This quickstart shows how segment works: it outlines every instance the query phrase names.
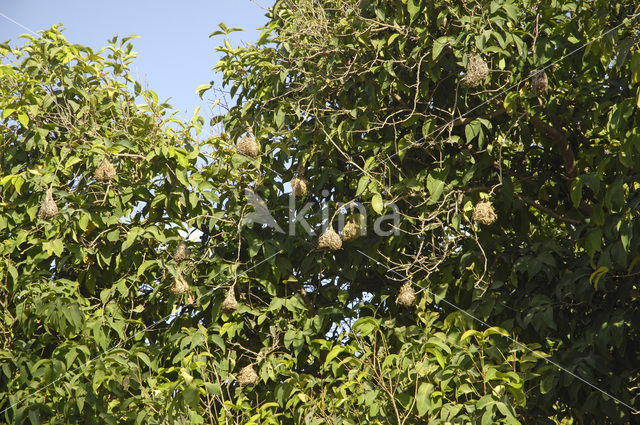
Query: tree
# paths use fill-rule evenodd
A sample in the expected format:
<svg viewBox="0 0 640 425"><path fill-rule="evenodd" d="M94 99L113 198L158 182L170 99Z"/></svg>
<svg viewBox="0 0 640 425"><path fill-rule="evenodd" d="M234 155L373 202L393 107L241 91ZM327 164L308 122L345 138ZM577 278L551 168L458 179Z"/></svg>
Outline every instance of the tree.
<svg viewBox="0 0 640 425"><path fill-rule="evenodd" d="M631 423L638 400L638 213L638 107L640 76L637 20L632 2L557 2L279 1L269 13L270 22L255 45L219 48L225 55L218 65L235 103L212 122L222 124L221 135L200 141L201 117L184 124L167 115L168 107L130 78L126 68L134 56L127 40L115 40L101 53L67 43L56 27L19 49L2 46L3 63L13 54L18 63L0 67L2 113L0 163L0 269L3 347L0 353L0 414L8 423L78 421L89 416L105 423L616 423ZM342 234L341 249L318 249L318 237L330 225ZM292 203L316 235L308 235L302 222L286 227ZM285 232L260 224L266 207ZM340 228L340 213L345 213L351 230ZM42 206L50 193L57 208ZM379 220L392 211L399 220ZM220 36L234 31L221 24ZM255 140L260 152L245 148Z"/></svg>
<svg viewBox="0 0 640 425"><path fill-rule="evenodd" d="M261 166L265 176L256 188L270 206L286 205L279 197L281 182L291 179L300 165L304 171L310 196L321 202L365 205L369 228L387 203L396 205L401 215L397 233L386 238L372 235L344 245L341 252L316 259L287 240L281 243L300 281L316 283L314 304L339 300L343 310L333 319L369 317L394 321L395 332L384 334L387 360L403 353L404 326L414 326L421 311L436 313L448 338L468 329L482 330L485 324L498 325L519 343L511 347L541 349L553 364L527 352L513 353L513 359L538 361L533 371L528 363L512 368L522 381L527 400L503 399L523 422L629 423L638 404L638 244L637 202L638 168L638 102L640 75L637 8L632 2L566 2L300 1L282 0L273 7L269 26L255 46L220 48L227 56L217 65L238 103L220 118L233 139L250 125L266 144ZM414 411L409 401L447 398L435 388L416 394L399 384L398 394L382 396L404 408L399 416L369 416L360 409L352 422L418 422L416 415L438 424L451 420L446 409ZM388 301L407 280L424 295L416 310L398 308ZM475 422L486 399L466 395L456 401ZM511 420L490 406L486 422ZM384 390L382 382L371 372L368 384ZM419 343L414 360L428 354L425 346ZM419 387L424 381L408 373L408 379ZM485 384L495 374L481 371ZM364 394L356 406L371 400ZM454 385L447 387L457 394L462 390ZM461 307L478 321L456 310ZM455 321L459 330L445 327ZM458 411L455 420L466 421ZM478 389L471 394L487 397Z"/></svg>
<svg viewBox="0 0 640 425"><path fill-rule="evenodd" d="M128 69L135 56L128 38L113 41L99 52L67 42L56 26L16 50L5 44L0 47L1 133L0 164L0 299L2 303L0 362L0 409L3 423L53 423L94 421L101 423L166 423L195 413L199 390L188 373L199 358L188 348L202 343L206 330L196 326L205 308L211 317L211 305L225 290L219 287L233 266L222 261L227 249L225 237L214 238L216 226L226 221L216 205L221 194L230 191L235 172L219 164L197 168L198 161L212 161L226 149L219 146L215 154L204 154L196 137L204 121L196 115L190 124L175 119L153 91L145 90L131 78ZM201 245L187 240L190 261L173 253L194 226L204 230ZM144 106L136 106L135 98L144 98ZM173 320L162 319L174 312ZM175 398L176 387L183 391ZM212 341L221 344L219 336ZM185 321L194 325L183 327Z"/></svg>

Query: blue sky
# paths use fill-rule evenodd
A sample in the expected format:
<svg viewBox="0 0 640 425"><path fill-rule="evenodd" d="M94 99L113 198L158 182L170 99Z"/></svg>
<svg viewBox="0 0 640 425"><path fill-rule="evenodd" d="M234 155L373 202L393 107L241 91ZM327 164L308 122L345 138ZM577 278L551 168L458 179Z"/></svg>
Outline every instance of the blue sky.
<svg viewBox="0 0 640 425"><path fill-rule="evenodd" d="M210 117L207 107L213 101L213 93L203 103L195 93L196 86L214 81L219 88L221 80L212 70L220 56L213 49L225 40L220 36L209 38L209 34L218 29L217 24L222 21L230 27L242 27L245 31L231 34L230 41L234 46L243 42L254 43L261 33L257 29L267 22L264 8L271 6L274 0L198 0L178 2L161 1L113 0L107 3L64 0L20 0L8 2L0 0L0 41L12 39L12 45L19 44L18 36L28 31L6 17L36 32L61 22L65 26L64 35L73 43L87 45L96 49L103 47L114 35L125 36L136 34L142 37L133 41L134 49L138 54L132 72L135 78L159 95L161 99L171 98L170 102L174 108L180 111L180 117L190 118L196 106L202 105L201 116Z"/></svg>

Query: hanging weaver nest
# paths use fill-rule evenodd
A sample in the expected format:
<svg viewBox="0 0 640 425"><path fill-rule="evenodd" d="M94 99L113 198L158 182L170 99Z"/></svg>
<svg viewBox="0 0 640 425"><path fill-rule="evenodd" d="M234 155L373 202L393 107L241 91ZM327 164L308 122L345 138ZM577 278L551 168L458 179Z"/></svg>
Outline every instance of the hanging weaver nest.
<svg viewBox="0 0 640 425"><path fill-rule="evenodd" d="M178 269L175 277L173 282L169 288L174 295L182 295L186 293L189 289L189 285L185 280L182 275L180 269Z"/></svg>
<svg viewBox="0 0 640 425"><path fill-rule="evenodd" d="M489 73L489 69L486 62L478 55L471 55L468 60L467 69L465 76L463 77L463 81L470 87L472 88L477 86L485 80Z"/></svg>
<svg viewBox="0 0 640 425"><path fill-rule="evenodd" d="M190 251L187 245L184 241L180 241L178 244L173 256L174 260L179 263L190 258Z"/></svg>
<svg viewBox="0 0 640 425"><path fill-rule="evenodd" d="M300 176L299 177L295 177L291 180L290 184L291 184L293 194L296 196L304 197L307 193L307 181L304 177Z"/></svg>
<svg viewBox="0 0 640 425"><path fill-rule="evenodd" d="M95 170L94 175L97 181L111 181L116 176L116 172L113 166L105 156L101 162L97 169Z"/></svg>
<svg viewBox="0 0 640 425"><path fill-rule="evenodd" d="M223 312L228 314L234 311L238 308L239 305L236 299L233 287L229 289L229 290L226 297L223 301L221 305L221 308Z"/></svg>
<svg viewBox="0 0 640 425"><path fill-rule="evenodd" d="M333 227L329 227L318 239L318 248L322 249L326 249L332 251L341 249L342 245L342 241L339 235L334 231Z"/></svg>
<svg viewBox="0 0 640 425"><path fill-rule="evenodd" d="M396 299L396 303L400 305L409 307L414 305L416 300L416 296L415 292L410 283L405 283L400 289L398 295Z"/></svg>
<svg viewBox="0 0 640 425"><path fill-rule="evenodd" d="M352 220L345 224L343 231L343 240L348 242L355 240L359 238L361 233L361 229L360 224L355 221L356 220Z"/></svg>
<svg viewBox="0 0 640 425"><path fill-rule="evenodd" d="M530 72L531 86L533 91L538 95L542 95L547 93L548 89L548 79L545 71L534 70Z"/></svg>
<svg viewBox="0 0 640 425"><path fill-rule="evenodd" d="M237 380L241 387L249 385L255 385L258 381L258 376L254 369L252 365L247 365L241 369L238 375Z"/></svg>
<svg viewBox="0 0 640 425"><path fill-rule="evenodd" d="M484 225L491 225L496 221L497 217L495 212L491 203L483 201L476 204L472 216L473 220L480 223Z"/></svg>
<svg viewBox="0 0 640 425"><path fill-rule="evenodd" d="M259 148L260 148L258 143L250 131L248 134L239 139L236 145L237 151L242 154L253 158L257 157L259 152Z"/></svg>
<svg viewBox="0 0 640 425"><path fill-rule="evenodd" d="M47 189L45 194L45 198L41 205L38 215L41 219L46 220L53 218L54 216L58 214L58 208L53 198L52 188Z"/></svg>

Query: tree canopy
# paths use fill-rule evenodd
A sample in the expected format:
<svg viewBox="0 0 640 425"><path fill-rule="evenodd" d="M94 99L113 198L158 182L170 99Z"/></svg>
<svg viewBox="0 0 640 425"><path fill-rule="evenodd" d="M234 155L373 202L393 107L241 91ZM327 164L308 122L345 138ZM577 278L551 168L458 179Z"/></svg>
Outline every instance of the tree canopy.
<svg viewBox="0 0 640 425"><path fill-rule="evenodd" d="M177 119L169 106L131 77L128 69L135 56L130 38L114 39L100 52L68 42L56 26L18 48L0 44L0 378L0 418L8 423L49 423L91 421L98 423L513 424L635 424L640 406L640 284L640 160L640 11L634 2L576 1L278 0L268 13L269 21L256 44L234 47L226 40L220 43L222 87L205 84L196 89L202 97L229 90L210 123L221 131L206 138L198 111L188 123ZM222 24L211 36L225 38L233 29Z"/></svg>

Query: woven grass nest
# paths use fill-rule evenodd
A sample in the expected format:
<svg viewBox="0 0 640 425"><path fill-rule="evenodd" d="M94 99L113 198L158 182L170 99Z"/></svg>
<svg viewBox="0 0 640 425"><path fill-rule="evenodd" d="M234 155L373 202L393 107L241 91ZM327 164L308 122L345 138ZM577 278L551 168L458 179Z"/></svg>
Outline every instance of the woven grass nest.
<svg viewBox="0 0 640 425"><path fill-rule="evenodd" d="M292 179L290 183L292 188L293 195L302 197L306 195L308 190L308 181L304 177L300 176Z"/></svg>
<svg viewBox="0 0 640 425"><path fill-rule="evenodd" d="M180 241L177 246L175 251L174 252L173 257L176 262L181 262L189 259L190 257L190 251L187 245L184 241Z"/></svg>
<svg viewBox="0 0 640 425"><path fill-rule="evenodd" d="M341 249L342 245L342 240L332 227L330 227L318 238L318 248L333 251Z"/></svg>
<svg viewBox="0 0 640 425"><path fill-rule="evenodd" d="M228 314L231 313L237 309L239 305L236 299L235 294L234 288L230 288L226 296L221 305L221 308L223 312Z"/></svg>
<svg viewBox="0 0 640 425"><path fill-rule="evenodd" d="M487 63L478 55L471 55L468 60L467 69L463 80L465 84L472 88L476 87L480 84L485 80L489 73L489 69Z"/></svg>
<svg viewBox="0 0 640 425"><path fill-rule="evenodd" d="M398 305L406 306L407 307L415 305L416 299L416 294L410 283L405 283L400 289L397 296L396 301Z"/></svg>
<svg viewBox="0 0 640 425"><path fill-rule="evenodd" d="M496 213L495 213L491 202L486 201L482 201L477 203L474 209L472 216L473 220L480 223L484 225L491 225L496 221L497 217Z"/></svg>
<svg viewBox="0 0 640 425"><path fill-rule="evenodd" d="M116 177L116 173L115 169L108 159L105 156L94 173L94 176L97 181L107 182L112 180Z"/></svg>
<svg viewBox="0 0 640 425"><path fill-rule="evenodd" d="M260 147L258 143L252 133L248 133L248 134L244 136L237 141L236 148L239 153L253 158L257 157L259 153Z"/></svg>
<svg viewBox="0 0 640 425"><path fill-rule="evenodd" d="M179 269L178 270L175 277L173 283L169 286L170 291L176 295L182 295L189 291L189 286L183 277Z"/></svg>
<svg viewBox="0 0 640 425"><path fill-rule="evenodd" d="M247 365L241 369L238 375L237 380L240 386L242 387L250 385L255 385L258 381L259 378L252 365Z"/></svg>
<svg viewBox="0 0 640 425"><path fill-rule="evenodd" d="M533 91L538 95L542 95L547 93L549 87L548 84L548 79L545 71L535 70L530 72L531 86Z"/></svg>
<svg viewBox="0 0 640 425"><path fill-rule="evenodd" d="M58 208L53 198L53 193L51 188L46 190L45 197L40 207L38 215L42 220L48 220L52 218L59 213Z"/></svg>
<svg viewBox="0 0 640 425"><path fill-rule="evenodd" d="M356 220L351 220L344 225L343 232L343 240L348 242L355 240L359 238L361 234L361 229L360 224L355 221Z"/></svg>

